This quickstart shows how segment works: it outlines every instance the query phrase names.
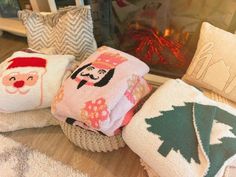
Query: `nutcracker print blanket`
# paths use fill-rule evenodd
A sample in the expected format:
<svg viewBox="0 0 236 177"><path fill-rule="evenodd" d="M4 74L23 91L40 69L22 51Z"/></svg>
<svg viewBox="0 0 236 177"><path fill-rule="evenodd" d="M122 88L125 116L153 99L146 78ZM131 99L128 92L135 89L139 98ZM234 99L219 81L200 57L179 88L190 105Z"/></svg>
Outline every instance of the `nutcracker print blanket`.
<svg viewBox="0 0 236 177"><path fill-rule="evenodd" d="M232 162L236 157L236 110L228 105L211 100L203 95L200 91L180 80L169 80L152 95L149 99L126 127L123 132L123 137L128 146L135 152L158 174L162 177L167 177L171 176L180 177L204 177L223 176L226 166Z"/></svg>
<svg viewBox="0 0 236 177"><path fill-rule="evenodd" d="M52 104L52 112L56 118L60 120L76 126L80 126L94 131L98 131L108 136L111 136L119 132L119 128L127 124L133 115L132 114L132 110L134 107L151 89L143 77L149 71L149 67L145 63L134 57L125 53L108 47L104 46L100 48L78 67L64 83L55 98Z"/></svg>

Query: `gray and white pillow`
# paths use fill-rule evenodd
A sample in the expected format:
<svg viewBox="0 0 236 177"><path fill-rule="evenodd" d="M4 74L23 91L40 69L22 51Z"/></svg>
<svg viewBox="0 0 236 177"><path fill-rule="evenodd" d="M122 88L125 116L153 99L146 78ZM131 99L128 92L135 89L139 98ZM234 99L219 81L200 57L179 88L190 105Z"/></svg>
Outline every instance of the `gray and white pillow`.
<svg viewBox="0 0 236 177"><path fill-rule="evenodd" d="M27 10L19 11L18 14L19 18L22 20L24 25L26 29L28 42L29 47L36 50L40 50L43 48L49 48L54 47L57 54L68 54L76 56L77 60L84 60L97 49L96 42L93 33L93 24L91 15L91 11L89 6L82 6L78 7L72 6L60 10L56 13L44 14Z"/></svg>

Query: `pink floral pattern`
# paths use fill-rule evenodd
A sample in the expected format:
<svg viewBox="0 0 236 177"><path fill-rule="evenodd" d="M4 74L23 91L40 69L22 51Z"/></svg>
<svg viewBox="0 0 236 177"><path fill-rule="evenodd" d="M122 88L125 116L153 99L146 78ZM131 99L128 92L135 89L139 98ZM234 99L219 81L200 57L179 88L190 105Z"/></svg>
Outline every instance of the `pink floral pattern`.
<svg viewBox="0 0 236 177"><path fill-rule="evenodd" d="M107 107L106 102L104 98L100 98L95 101L89 101L85 103L85 107L81 110L81 117L83 122L92 127L98 129L100 128L100 121L104 121L108 118L109 114L108 108Z"/></svg>
<svg viewBox="0 0 236 177"><path fill-rule="evenodd" d="M55 97L54 98L53 102L51 106L51 110L52 112L56 112L56 106L60 101L61 103L62 98L63 100L64 94L64 86L62 86L58 91Z"/></svg>

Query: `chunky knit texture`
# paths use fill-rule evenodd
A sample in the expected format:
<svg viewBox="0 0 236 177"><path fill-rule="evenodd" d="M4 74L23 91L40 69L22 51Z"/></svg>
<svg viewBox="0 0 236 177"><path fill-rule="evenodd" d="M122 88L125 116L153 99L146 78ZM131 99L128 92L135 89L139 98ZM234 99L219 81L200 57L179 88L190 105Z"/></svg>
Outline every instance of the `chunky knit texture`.
<svg viewBox="0 0 236 177"><path fill-rule="evenodd" d="M124 143L122 136L121 138L121 134L109 137L92 131L83 129L78 126L73 126L69 124L59 121L60 123L60 125L64 133L71 142L83 149L88 150L94 152L107 152L119 149L120 148L125 146L125 141Z"/></svg>
<svg viewBox="0 0 236 177"><path fill-rule="evenodd" d="M95 39L93 35L93 24L91 15L91 11L90 7L86 6L76 7L71 6L60 10L56 13L48 14L42 14L38 12L34 12L27 10L19 11L18 16L22 20L25 27L26 27L28 43L29 47L38 50L45 48L54 47L57 54L70 54L75 56L79 60L83 60L85 59L96 50L97 47Z"/></svg>

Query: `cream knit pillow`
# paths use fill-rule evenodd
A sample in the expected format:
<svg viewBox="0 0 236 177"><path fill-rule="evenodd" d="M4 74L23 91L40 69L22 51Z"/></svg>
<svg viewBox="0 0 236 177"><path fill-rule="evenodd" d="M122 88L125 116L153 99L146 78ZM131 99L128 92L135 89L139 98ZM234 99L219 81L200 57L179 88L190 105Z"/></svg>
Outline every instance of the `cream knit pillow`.
<svg viewBox="0 0 236 177"><path fill-rule="evenodd" d="M74 60L74 56L70 55L47 55L40 53L35 53L19 51L16 52L10 57L0 64L0 112L9 113L43 108L50 107L52 99L56 94L57 91L60 87L67 70L70 65L70 63Z"/></svg>
<svg viewBox="0 0 236 177"><path fill-rule="evenodd" d="M169 80L160 87L154 93L144 104L141 110L135 114L133 118L130 122L123 130L122 135L126 143L154 172L162 177L222 177L226 167L236 160L236 109L222 103L214 101L206 97L198 90L180 80Z"/></svg>
<svg viewBox="0 0 236 177"><path fill-rule="evenodd" d="M211 90L233 101L236 101L236 49L235 51L236 43L236 38L235 34L230 33L213 26L205 21L201 28L200 37L195 55L186 73L182 79L195 86Z"/></svg>
<svg viewBox="0 0 236 177"><path fill-rule="evenodd" d="M38 12L34 12L27 10L19 11L18 14L19 17L23 22L26 28L29 47L33 49L38 50L45 48L54 47L57 54L68 54L76 56L78 60L84 60L97 49L96 42L93 33L93 24L91 16L91 11L89 6L81 6L79 7L68 7L60 10L56 13L48 14L42 14Z"/></svg>
<svg viewBox="0 0 236 177"><path fill-rule="evenodd" d="M58 123L53 117L53 116L51 113L50 108L44 108L46 109L42 109L30 111L26 111L14 113L0 113L0 132L5 132L18 130L28 128L35 128L44 127L52 125L57 125Z"/></svg>

